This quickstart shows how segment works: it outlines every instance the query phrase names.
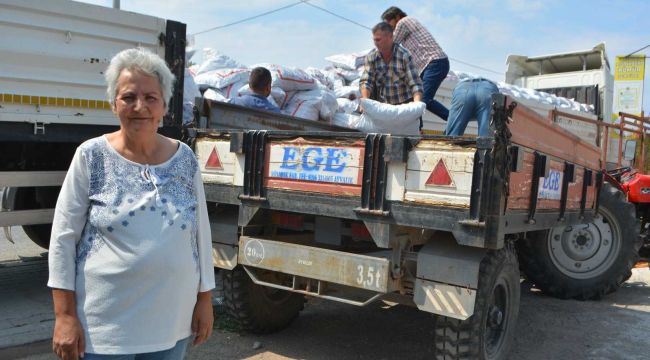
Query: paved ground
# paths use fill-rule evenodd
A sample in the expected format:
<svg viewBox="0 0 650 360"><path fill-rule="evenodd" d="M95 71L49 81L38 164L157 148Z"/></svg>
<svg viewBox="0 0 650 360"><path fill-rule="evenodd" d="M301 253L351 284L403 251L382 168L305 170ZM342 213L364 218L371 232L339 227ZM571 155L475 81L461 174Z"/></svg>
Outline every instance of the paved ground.
<svg viewBox="0 0 650 360"><path fill-rule="evenodd" d="M291 327L281 332L266 336L255 336L231 331L233 325L222 317L218 322L219 328L207 344L191 350L187 359L243 359L266 360L297 359L430 359L433 333L430 316L414 309L399 306L393 307L380 303L364 308L360 308L321 300L311 300L302 314ZM575 359L648 359L650 324L650 269L635 269L633 277L617 292L600 301L563 301L547 297L524 283L522 287L522 301L515 343L510 356L510 360ZM17 243L20 250L14 249L13 261L20 256L27 260L19 262L11 261L0 264L0 359L22 359L43 360L56 358L50 353L49 339L52 326L51 301L45 285L47 269L39 248ZM0 236L0 248L4 254L9 244Z"/></svg>
<svg viewBox="0 0 650 360"><path fill-rule="evenodd" d="M8 241L2 228L0 238L0 349L14 345L25 344L50 337L53 319L51 299L46 288L47 276L47 251L32 243L18 226L11 230L14 244Z"/></svg>

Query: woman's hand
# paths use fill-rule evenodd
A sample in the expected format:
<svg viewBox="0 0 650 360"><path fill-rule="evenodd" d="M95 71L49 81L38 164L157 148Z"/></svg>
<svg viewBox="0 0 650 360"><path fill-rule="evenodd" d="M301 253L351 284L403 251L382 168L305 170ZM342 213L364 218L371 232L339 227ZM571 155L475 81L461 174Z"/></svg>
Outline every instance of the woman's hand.
<svg viewBox="0 0 650 360"><path fill-rule="evenodd" d="M197 301L195 305L191 325L192 335L194 336L193 345L195 346L204 343L211 336L213 328L214 319L211 295L211 291L197 293Z"/></svg>
<svg viewBox="0 0 650 360"><path fill-rule="evenodd" d="M60 358L66 360L76 360L84 356L85 346L85 342L83 330L76 314L76 304L75 295L73 291L58 289L52 289L55 317L55 321L53 339L53 352Z"/></svg>

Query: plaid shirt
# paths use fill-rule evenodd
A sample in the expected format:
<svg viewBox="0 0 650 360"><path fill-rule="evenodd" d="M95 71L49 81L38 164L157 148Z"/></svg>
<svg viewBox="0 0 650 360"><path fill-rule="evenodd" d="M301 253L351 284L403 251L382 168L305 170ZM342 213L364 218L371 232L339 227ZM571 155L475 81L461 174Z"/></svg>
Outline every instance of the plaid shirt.
<svg viewBox="0 0 650 360"><path fill-rule="evenodd" d="M393 46L393 53L390 63L386 64L379 51L375 48L366 56L363 74L360 79L360 87L368 89L370 91L372 99L394 105L401 104L412 100L414 93L418 92L422 93L422 84L409 52L403 47L395 43Z"/></svg>
<svg viewBox="0 0 650 360"><path fill-rule="evenodd" d="M430 62L434 60L447 58L447 56L428 30L416 20L410 16L406 16L400 20L397 24L393 34L394 42L400 43L403 46L412 54L415 65L418 70L419 75Z"/></svg>

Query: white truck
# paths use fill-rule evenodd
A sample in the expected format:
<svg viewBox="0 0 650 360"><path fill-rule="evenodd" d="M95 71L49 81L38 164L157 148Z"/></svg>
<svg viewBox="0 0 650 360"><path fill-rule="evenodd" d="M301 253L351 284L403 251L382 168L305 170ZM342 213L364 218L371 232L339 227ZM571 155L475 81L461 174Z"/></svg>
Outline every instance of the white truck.
<svg viewBox="0 0 650 360"><path fill-rule="evenodd" d="M177 78L170 110L160 131L169 136L181 138L182 98L186 24L121 10L64 0L0 0L0 138L0 188L3 188L0 217L0 227L22 226L28 236L39 245L47 247L53 210L59 189L76 147L85 140L116 129L118 123L107 102L103 72L112 56L123 49L139 46L148 48L165 58Z"/></svg>

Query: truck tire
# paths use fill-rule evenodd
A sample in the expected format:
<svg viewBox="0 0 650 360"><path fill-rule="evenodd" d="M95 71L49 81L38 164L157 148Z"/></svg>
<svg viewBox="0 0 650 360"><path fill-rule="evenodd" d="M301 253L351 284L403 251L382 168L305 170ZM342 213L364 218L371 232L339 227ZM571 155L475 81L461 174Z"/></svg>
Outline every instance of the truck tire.
<svg viewBox="0 0 650 360"><path fill-rule="evenodd" d="M631 275L631 270L638 259L638 252L641 245L640 224L633 205L626 201L624 194L609 183L605 183L600 192L599 212L593 222L588 224L560 227L545 231L530 233L527 238L518 241L517 246L523 271L526 277L546 294L562 299L573 298L581 300L598 299L604 295L616 291Z"/></svg>
<svg viewBox="0 0 650 360"><path fill-rule="evenodd" d="M13 210L20 210L41 209L54 208L60 191L60 187L22 187L16 189L15 196L13 200ZM36 224L34 225L23 225L22 228L26 235L36 244L48 250L49 246L52 224Z"/></svg>
<svg viewBox="0 0 650 360"><path fill-rule="evenodd" d="M513 245L509 244L501 250L490 250L482 261L480 266L478 288L473 316L466 320L461 320L440 316L435 317L435 334L436 360L474 359L488 360L506 359L513 341L520 300L520 276L516 253Z"/></svg>
<svg viewBox="0 0 650 360"><path fill-rule="evenodd" d="M299 294L258 285L254 283L242 267L238 266L233 271L223 270L224 294L224 300L227 313L238 322L242 329L257 334L268 334L286 328L297 316L304 307L305 297Z"/></svg>

